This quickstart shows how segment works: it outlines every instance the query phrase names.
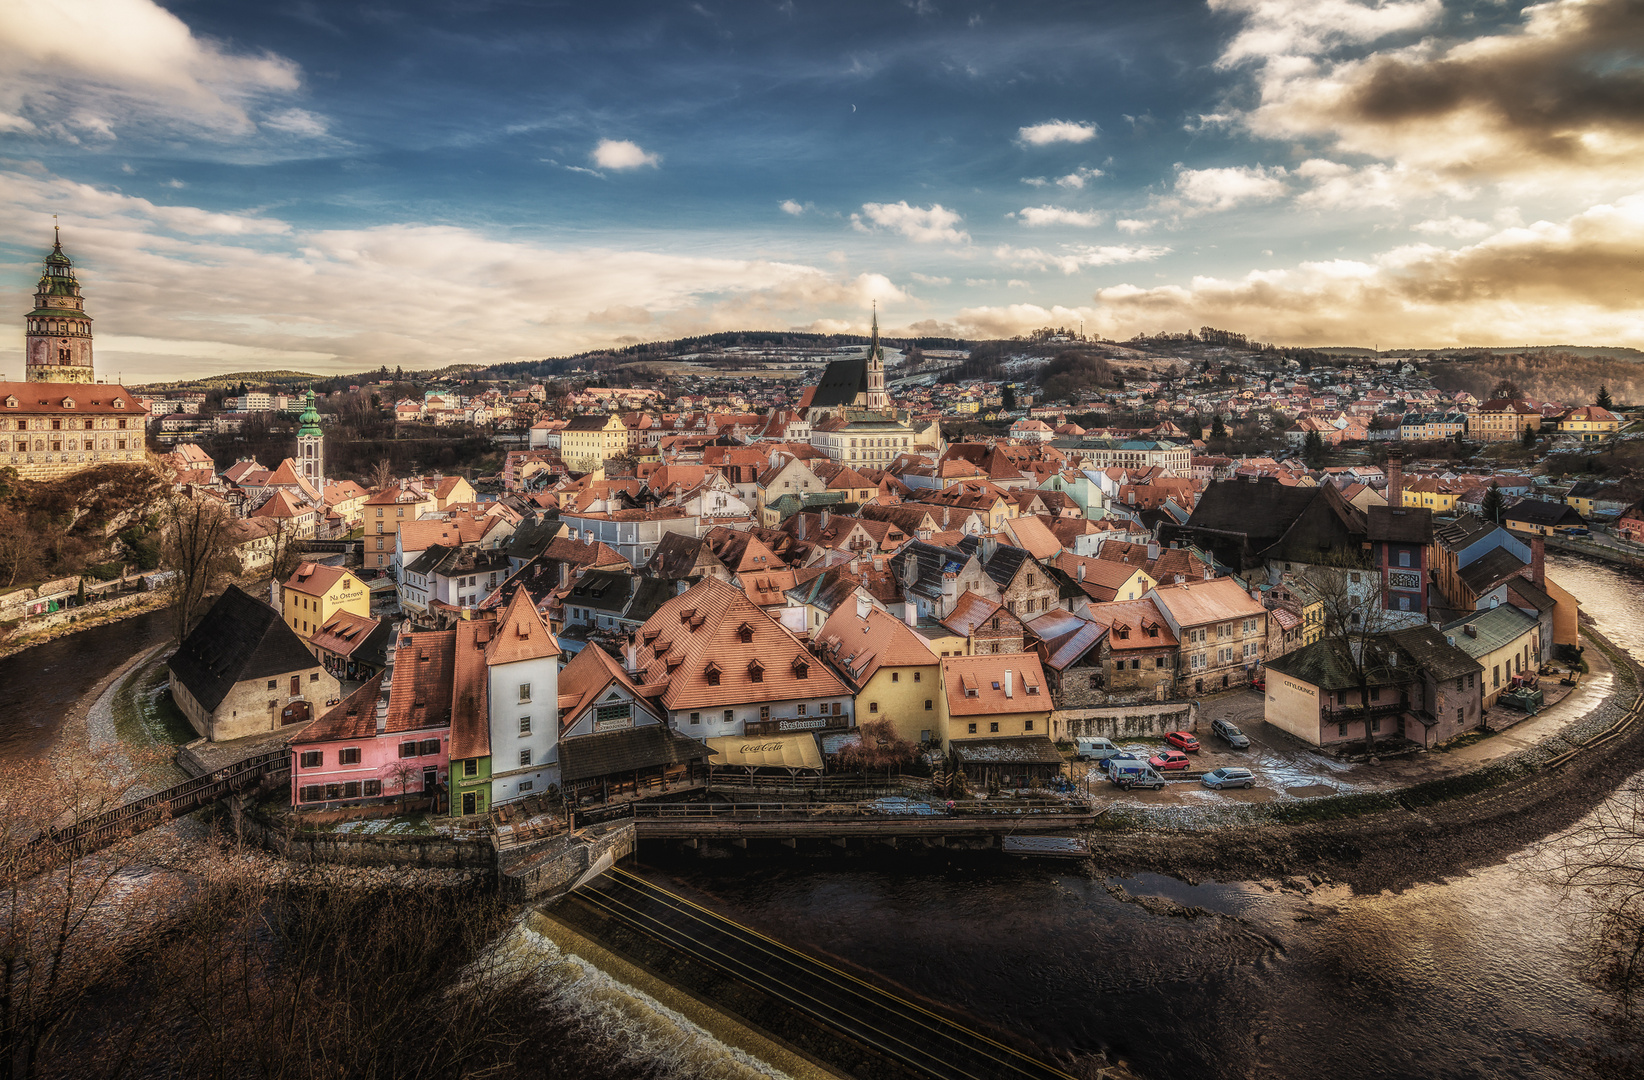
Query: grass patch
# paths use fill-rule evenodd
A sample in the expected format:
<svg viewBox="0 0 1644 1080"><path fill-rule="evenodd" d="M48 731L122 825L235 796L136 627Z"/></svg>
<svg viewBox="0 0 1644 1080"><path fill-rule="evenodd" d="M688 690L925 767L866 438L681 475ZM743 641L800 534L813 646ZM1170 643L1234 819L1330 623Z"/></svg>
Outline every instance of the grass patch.
<svg viewBox="0 0 1644 1080"><path fill-rule="evenodd" d="M161 665L152 668L140 667L127 677L115 695L112 706L116 734L128 745L141 750L155 749L172 750L196 739L198 735L172 700L168 684L168 670Z"/></svg>

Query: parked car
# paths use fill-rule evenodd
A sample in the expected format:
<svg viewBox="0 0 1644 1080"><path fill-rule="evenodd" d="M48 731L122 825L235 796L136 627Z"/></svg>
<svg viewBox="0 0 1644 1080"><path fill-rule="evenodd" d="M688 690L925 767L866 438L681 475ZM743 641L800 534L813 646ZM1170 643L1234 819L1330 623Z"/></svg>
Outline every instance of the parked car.
<svg viewBox="0 0 1644 1080"><path fill-rule="evenodd" d="M1161 789L1165 783L1163 776L1148 764L1134 759L1114 758L1108 760L1109 770L1108 780L1115 785L1126 790L1135 787Z"/></svg>
<svg viewBox="0 0 1644 1080"><path fill-rule="evenodd" d="M1265 676L1259 675L1251 678L1248 685L1254 690L1260 692L1265 691Z"/></svg>
<svg viewBox="0 0 1644 1080"><path fill-rule="evenodd" d="M1165 739L1166 743L1185 752L1198 752L1201 748L1198 740L1193 734L1183 731L1173 731L1166 734Z"/></svg>
<svg viewBox="0 0 1644 1080"><path fill-rule="evenodd" d="M1234 767L1221 767L1206 774L1201 780L1202 784L1208 788L1219 789L1230 787L1250 788L1254 786L1254 775L1249 769Z"/></svg>
<svg viewBox="0 0 1644 1080"><path fill-rule="evenodd" d="M1159 770L1182 770L1188 768L1190 761L1186 754L1178 750L1166 750L1159 753L1150 758L1148 764Z"/></svg>
<svg viewBox="0 0 1644 1080"><path fill-rule="evenodd" d="M1224 718L1219 718L1212 722L1212 732L1225 741L1234 749L1247 749L1250 745L1249 739L1231 720Z"/></svg>
<svg viewBox="0 0 1644 1080"><path fill-rule="evenodd" d="M1094 760L1101 761L1114 756L1120 753L1119 749L1108 739L1101 737L1078 737L1076 741L1075 760L1082 761Z"/></svg>
<svg viewBox="0 0 1644 1080"><path fill-rule="evenodd" d="M1115 754L1100 761L1100 767L1111 774L1113 769L1118 765L1127 762L1140 762L1142 759L1140 755L1130 750L1121 750Z"/></svg>

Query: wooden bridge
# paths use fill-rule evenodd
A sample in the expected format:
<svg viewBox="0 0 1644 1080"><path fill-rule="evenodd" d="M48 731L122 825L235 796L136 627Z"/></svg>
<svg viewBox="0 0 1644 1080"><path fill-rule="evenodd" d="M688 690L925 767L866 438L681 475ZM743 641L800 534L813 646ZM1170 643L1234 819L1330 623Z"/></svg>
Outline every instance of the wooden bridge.
<svg viewBox="0 0 1644 1080"><path fill-rule="evenodd" d="M154 827L228 796L258 785L264 777L274 777L290 772L290 751L284 748L243 759L210 773L183 782L41 836L34 844L64 853L85 854L105 847L117 840Z"/></svg>

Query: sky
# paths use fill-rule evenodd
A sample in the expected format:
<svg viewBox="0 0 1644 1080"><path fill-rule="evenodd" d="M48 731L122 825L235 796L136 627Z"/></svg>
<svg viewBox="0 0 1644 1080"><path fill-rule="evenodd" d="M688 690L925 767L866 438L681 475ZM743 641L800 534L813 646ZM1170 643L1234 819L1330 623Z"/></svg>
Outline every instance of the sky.
<svg viewBox="0 0 1644 1080"><path fill-rule="evenodd" d="M99 376L133 381L275 367L323 373L529 359L726 329L865 330L876 302L887 333L997 337L1052 324L1110 337L1213 326L1284 344L1392 348L1540 344L1644 345L1644 4L1639 0L1482 0L1143 0L1067 2L927 0L634 3L233 3L138 0L0 0L0 280L17 318L0 343L0 375L21 376L24 314L57 216L94 316Z"/></svg>

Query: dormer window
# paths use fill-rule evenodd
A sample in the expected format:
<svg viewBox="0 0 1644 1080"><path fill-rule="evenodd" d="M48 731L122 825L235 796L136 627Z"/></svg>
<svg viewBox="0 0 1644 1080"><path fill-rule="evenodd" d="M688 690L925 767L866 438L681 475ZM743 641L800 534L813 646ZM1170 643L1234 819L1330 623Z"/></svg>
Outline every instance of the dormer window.
<svg viewBox="0 0 1644 1080"><path fill-rule="evenodd" d="M763 683L763 678L764 668L757 659L750 661L748 668L748 675L751 682L758 683Z"/></svg>
<svg viewBox="0 0 1644 1080"><path fill-rule="evenodd" d="M754 634L753 627L747 623L743 623L738 627L736 632L739 642L744 644L748 644L752 642Z"/></svg>
<svg viewBox="0 0 1644 1080"><path fill-rule="evenodd" d="M809 665L803 657L796 657L793 666L793 673L796 679L807 679Z"/></svg>
<svg viewBox="0 0 1644 1080"><path fill-rule="evenodd" d="M18 400L13 396L7 396L5 403L7 408L16 408L19 404Z"/></svg>
<svg viewBox="0 0 1644 1080"><path fill-rule="evenodd" d="M118 409L122 409L125 407L125 403L123 399L117 398L112 403L114 408Z"/></svg>
<svg viewBox="0 0 1644 1080"><path fill-rule="evenodd" d="M73 398L65 398L62 402L62 407L66 409L72 409L76 406Z"/></svg>
<svg viewBox="0 0 1644 1080"><path fill-rule="evenodd" d="M704 670L704 676L709 686L718 686L720 683L721 670L716 663L710 661Z"/></svg>

